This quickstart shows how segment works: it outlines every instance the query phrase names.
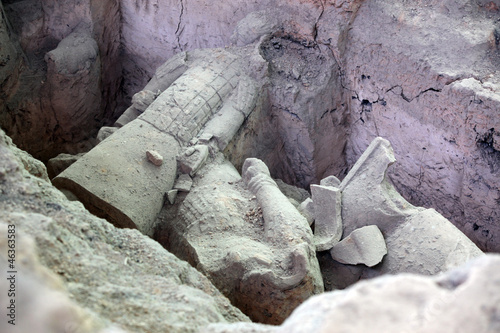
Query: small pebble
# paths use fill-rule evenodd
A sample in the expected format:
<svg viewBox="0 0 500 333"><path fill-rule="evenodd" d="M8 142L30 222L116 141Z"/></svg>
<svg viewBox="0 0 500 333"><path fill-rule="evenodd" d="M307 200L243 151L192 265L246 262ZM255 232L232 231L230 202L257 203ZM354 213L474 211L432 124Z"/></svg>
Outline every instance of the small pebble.
<svg viewBox="0 0 500 333"><path fill-rule="evenodd" d="M149 161L155 165L157 166L161 166L163 162L163 157L157 152L153 150L148 150L147 152L146 150L146 155Z"/></svg>

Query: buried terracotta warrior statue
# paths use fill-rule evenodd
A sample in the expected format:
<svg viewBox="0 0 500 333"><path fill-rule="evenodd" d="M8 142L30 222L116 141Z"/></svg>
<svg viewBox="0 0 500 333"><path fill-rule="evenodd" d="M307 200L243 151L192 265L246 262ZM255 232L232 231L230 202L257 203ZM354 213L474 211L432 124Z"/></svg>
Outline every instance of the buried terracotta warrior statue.
<svg viewBox="0 0 500 333"><path fill-rule="evenodd" d="M311 188L312 198L297 207L282 193L263 162L253 157L245 161L241 175L222 153L242 124L257 109L262 108L267 65L258 52L259 43L246 47L206 50L180 53L162 65L144 89L134 96L133 104L116 123L116 129L106 129L112 134L53 180L56 186L77 196L89 210L120 227L135 228L159 241L169 250L201 270L237 306L255 321L277 324L282 322L294 309L311 295L324 292L323 279L334 280L336 286L346 286L362 278L384 273L411 272L434 274L460 264L482 252L448 221L433 210L414 207L401 197L386 179L386 168L395 161L390 142L380 138L375 139L342 182L330 176ZM328 257L323 256L323 278L315 251L329 251ZM314 221L314 236L310 225Z"/></svg>
<svg viewBox="0 0 500 333"><path fill-rule="evenodd" d="M248 115L256 108L260 107L261 89L257 80L265 80L265 62L260 56L256 47L252 46L234 51L217 49L181 53L160 67L146 87L134 97L134 103L116 123L120 128L85 155L53 180L56 186L77 196L91 211L118 226L138 229L146 235L153 236L171 251L201 270L238 306L254 320L271 323L280 323L305 299L324 290L314 246L312 232L306 220L280 191L262 162L254 159L245 162L245 182L221 153ZM165 202L164 212L157 217Z"/></svg>

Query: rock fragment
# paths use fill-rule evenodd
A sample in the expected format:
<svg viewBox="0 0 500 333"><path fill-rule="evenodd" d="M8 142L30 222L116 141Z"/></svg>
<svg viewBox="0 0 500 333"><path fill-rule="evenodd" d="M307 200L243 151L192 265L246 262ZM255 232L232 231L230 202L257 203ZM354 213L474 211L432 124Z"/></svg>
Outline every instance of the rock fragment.
<svg viewBox="0 0 500 333"><path fill-rule="evenodd" d="M387 253L387 247L383 236L378 227L374 225L370 225L355 230L341 241L333 246L330 251L330 253L333 259L341 263L354 265L361 264L371 267L379 264Z"/></svg>
<svg viewBox="0 0 500 333"><path fill-rule="evenodd" d="M187 148L182 155L178 157L179 167L182 172L191 176L194 176L198 170L202 167L206 160L209 154L208 146L204 145L198 145Z"/></svg>
<svg viewBox="0 0 500 333"><path fill-rule="evenodd" d="M146 155L149 161L153 164L157 166L161 166L163 163L163 156L158 153L157 151L153 150L147 150L146 153Z"/></svg>
<svg viewBox="0 0 500 333"><path fill-rule="evenodd" d="M13 143L12 139L5 134L1 129L0 131L0 142L4 143L22 163L21 163L25 170L29 172L32 175L48 182L50 181L47 169L44 164L40 161L35 159L28 153L20 149ZM9 167L14 167L12 164L8 166L0 166L0 181L11 171Z"/></svg>
<svg viewBox="0 0 500 333"><path fill-rule="evenodd" d="M101 127L97 135L97 139L98 143L102 142L103 141L108 137L118 130L118 128L116 127L112 127L105 126Z"/></svg>
<svg viewBox="0 0 500 333"><path fill-rule="evenodd" d="M305 200L310 197L310 195L308 191L302 188L297 187L286 183L283 180L279 179L274 179L278 187L283 194L297 207Z"/></svg>
<svg viewBox="0 0 500 333"><path fill-rule="evenodd" d="M342 237L343 227L341 214L342 194L339 188L319 185L311 185L311 189L314 212L315 222L314 241L317 251L322 251L331 249Z"/></svg>
<svg viewBox="0 0 500 333"><path fill-rule="evenodd" d="M175 189L182 192L188 192L190 191L193 184L193 181L191 177L187 174L181 174L176 181L176 183L174 185L174 189Z"/></svg>
<svg viewBox="0 0 500 333"><path fill-rule="evenodd" d="M326 186L335 187L339 188L341 183L339 179L336 177L332 175L329 176L321 180L320 183L321 186Z"/></svg>
<svg viewBox="0 0 500 333"><path fill-rule="evenodd" d="M132 100L133 107L140 112L143 113L156 98L157 96L158 95L153 92L149 90L143 90L133 95Z"/></svg>
<svg viewBox="0 0 500 333"><path fill-rule="evenodd" d="M176 196L177 198L178 191L177 189L173 189L173 190L168 191L166 195L167 195L167 199L168 201L171 205L175 204Z"/></svg>
<svg viewBox="0 0 500 333"><path fill-rule="evenodd" d="M84 155L84 153L75 155L61 153L55 157L50 159L47 164L47 169L50 179L58 175L66 169Z"/></svg>

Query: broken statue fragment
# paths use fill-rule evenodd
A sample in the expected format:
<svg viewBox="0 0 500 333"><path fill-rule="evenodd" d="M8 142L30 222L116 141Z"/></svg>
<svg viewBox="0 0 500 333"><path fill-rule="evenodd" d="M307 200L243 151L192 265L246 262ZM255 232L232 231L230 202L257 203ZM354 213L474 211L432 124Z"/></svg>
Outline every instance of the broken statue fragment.
<svg viewBox="0 0 500 333"><path fill-rule="evenodd" d="M256 73L247 73L248 68L260 67L245 62L264 62L259 53L259 46L251 45L245 49L211 50L185 52L176 56L160 67L141 93L135 94L132 105L116 123L119 129L53 180L55 185L62 189L71 191L92 211L120 227L136 228L146 235L153 236L165 247L200 270L236 305L256 321L279 324L304 300L324 290L311 230L307 221L272 180L266 165L258 159L248 159L244 166L244 182L234 167L221 153L252 111L258 106L263 84L258 79L265 80L265 76L255 78Z"/></svg>
<svg viewBox="0 0 500 333"><path fill-rule="evenodd" d="M386 333L482 332L491 333L500 331L500 322L498 318L498 306L500 299L498 289L500 258L499 254L488 254L438 276L425 276L414 274L401 274L393 276L386 276L360 282L343 291L327 292L313 297L305 302L280 326L259 325L254 323L210 324L199 333L300 333L307 332Z"/></svg>
<svg viewBox="0 0 500 333"><path fill-rule="evenodd" d="M386 243L382 234L376 225L371 225L356 229L341 241L335 244L330 250L333 259L341 263L348 264L363 264L369 267L374 266L381 262L383 258L387 253Z"/></svg>
<svg viewBox="0 0 500 333"><path fill-rule="evenodd" d="M120 128L52 181L57 187L71 192L79 198L91 212L121 227L137 228L146 235L153 235L155 218L163 205L167 192L171 201L179 162L182 172L193 176L205 161L208 151L206 144L190 147L192 139L202 134L209 139L214 138L222 149L229 140L228 133L234 134L255 104L256 92L255 84L244 72L241 57L225 50L215 49L189 52L184 52L174 57L158 69L154 77L143 90L134 96L132 105L116 123ZM225 119L226 113L240 116L227 125L218 123L218 128L210 118Z"/></svg>
<svg viewBox="0 0 500 333"><path fill-rule="evenodd" d="M160 216L161 221L154 237L168 249L200 270L239 308L255 321L276 324L280 323L299 305L309 297L323 291L323 284L313 242L312 232L306 219L279 189L275 181L270 177L268 168L262 161L252 158L246 160L243 167L243 179L237 171L220 153L204 165L193 178L193 185L189 193L180 193L174 205L166 205Z"/></svg>
<svg viewBox="0 0 500 333"><path fill-rule="evenodd" d="M364 227L373 225L377 227L385 239L387 247L387 254L379 265L370 268L362 266L347 266L333 261L325 255L319 254L324 278L335 281L333 287L345 287L364 277L371 277L387 273L407 272L432 275L460 265L475 257L482 255L478 247L450 222L434 210L413 206L404 199L387 179L387 168L395 162L394 152L389 142L379 137L374 139L341 183L339 188L342 192L342 219L344 235L353 235ZM344 246L340 242L331 249L333 258L345 252ZM384 250L375 245L375 236L373 245L375 252Z"/></svg>

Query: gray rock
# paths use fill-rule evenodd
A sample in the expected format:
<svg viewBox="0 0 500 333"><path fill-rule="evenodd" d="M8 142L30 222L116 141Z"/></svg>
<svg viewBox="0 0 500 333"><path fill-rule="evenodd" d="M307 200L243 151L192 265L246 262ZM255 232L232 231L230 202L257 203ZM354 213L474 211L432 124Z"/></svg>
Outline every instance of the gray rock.
<svg viewBox="0 0 500 333"><path fill-rule="evenodd" d="M19 237L19 268L27 262L20 255L29 248L23 240L23 235L30 235L35 241L40 262L63 282L64 289L61 301L56 301L54 293L42 287L49 278L40 278L41 274L32 275L23 269L18 278L20 293L16 298L26 310L35 305L37 309L19 317L20 333L31 327L42 332L43 325L52 317L55 321L50 321L50 332L64 332L55 330L60 324L64 330L75 329L65 319L74 319L74 325L83 322L91 325L77 328L83 332L96 332L95 324L118 325L131 332L193 332L212 322L239 322L249 320L240 311L233 307L225 297L203 276L188 264L179 260L154 241L135 230L116 228L106 221L91 215L79 202L70 202L49 183L28 174L2 140L0 148L0 187L4 200L0 201L0 225L15 224ZM7 293L1 293L0 302L5 305ZM96 321L87 321L89 312L97 317ZM7 321L2 320L0 324L3 332ZM7 239L2 231L2 240ZM52 302L46 302L48 296Z"/></svg>
<svg viewBox="0 0 500 333"><path fill-rule="evenodd" d="M146 156L148 160L149 161L156 166L161 166L163 163L163 156L158 153L157 151L153 150L147 150L146 152Z"/></svg>
<svg viewBox="0 0 500 333"><path fill-rule="evenodd" d="M342 240L331 248L330 253L333 259L341 263L354 265L361 264L371 267L379 264L387 253L387 247L383 236L378 227L374 225L370 225L355 230Z"/></svg>
<svg viewBox="0 0 500 333"><path fill-rule="evenodd" d="M158 95L153 92L145 89L133 95L132 100L133 107L140 112L143 113L156 98L157 96Z"/></svg>
<svg viewBox="0 0 500 333"><path fill-rule="evenodd" d="M124 333L125 331L115 326L89 309L84 309L74 301L65 289L65 285L60 276L40 263L37 253L34 239L21 231L12 229L12 223L9 228L7 222L2 220L0 224L0 252L0 262L4 268L12 264L8 262L8 249L13 250L8 245L8 236L15 235L15 256L13 274L7 274L5 278L0 280L0 287L8 292L0 297L0 301L4 304L13 307L5 312L7 318L0 322L0 329L5 332L12 332L17 333L34 331L42 333L63 332L73 329L77 329L83 333L97 332L102 333ZM43 222L45 217L38 214L30 214L14 213L10 215L19 218L30 218ZM20 312L28 311L29 315L20 316ZM16 301L12 305L11 300Z"/></svg>
<svg viewBox="0 0 500 333"><path fill-rule="evenodd" d="M324 178L320 181L320 185L323 186L337 187L338 188L340 187L341 181L336 177L332 175L329 176L325 178Z"/></svg>
<svg viewBox="0 0 500 333"><path fill-rule="evenodd" d="M341 213L342 211L342 192L337 188L328 186L316 185L311 185L311 189L314 211L315 226L314 233L314 241L317 251L323 251L331 249L342 237L343 229L343 225Z"/></svg>
<svg viewBox="0 0 500 333"><path fill-rule="evenodd" d="M169 203L173 205L175 202L178 192L178 190L176 189L174 189L167 192L167 198Z"/></svg>
<svg viewBox="0 0 500 333"><path fill-rule="evenodd" d="M197 145L188 148L179 156L177 158L181 172L182 172L193 177L196 173L203 165L206 161L209 154L208 146L204 145Z"/></svg>
<svg viewBox="0 0 500 333"><path fill-rule="evenodd" d="M114 133L118 130L118 127L112 127L104 126L100 128L98 133L97 136L97 142L99 143L103 141L108 137Z"/></svg>
<svg viewBox="0 0 500 333"><path fill-rule="evenodd" d="M74 155L62 153L57 156L49 160L47 164L47 171L51 179L58 175L79 159L85 154L83 153Z"/></svg>
<svg viewBox="0 0 500 333"><path fill-rule="evenodd" d="M498 287L500 256L493 254L489 254L476 259L465 265L435 277L425 277L420 275L406 274L387 276L361 282L343 291L330 292L315 296L305 302L280 326L276 327L250 324L212 324L200 331L204 333L221 333L244 332L266 333L331 332L335 331L348 332L409 332L428 333L448 331L455 332L497 332L500 328L500 324L497 318L497 306L500 302ZM344 320L347 318L357 318L357 320Z"/></svg>
<svg viewBox="0 0 500 333"><path fill-rule="evenodd" d="M300 203L304 201L308 198L310 197L310 195L308 191L302 188L297 187L286 183L280 179L274 179L277 185L280 190L287 198L291 199L296 202Z"/></svg>
<svg viewBox="0 0 500 333"><path fill-rule="evenodd" d="M187 174L181 174L177 179L174 185L174 189L176 189L183 192L188 192L191 190L193 183L193 181L191 177Z"/></svg>
<svg viewBox="0 0 500 333"><path fill-rule="evenodd" d="M13 143L11 138L7 136L4 132L0 130L0 142L3 142L14 154L22 163L24 169L34 176L44 180L49 181L48 171L43 163L35 159L28 153L20 149ZM0 178L1 181L1 175Z"/></svg>
<svg viewBox="0 0 500 333"><path fill-rule="evenodd" d="M200 333L237 333L235 332L242 333L272 333L276 332L280 328L277 326L266 325L255 323L238 323L231 325L210 325L200 330Z"/></svg>

